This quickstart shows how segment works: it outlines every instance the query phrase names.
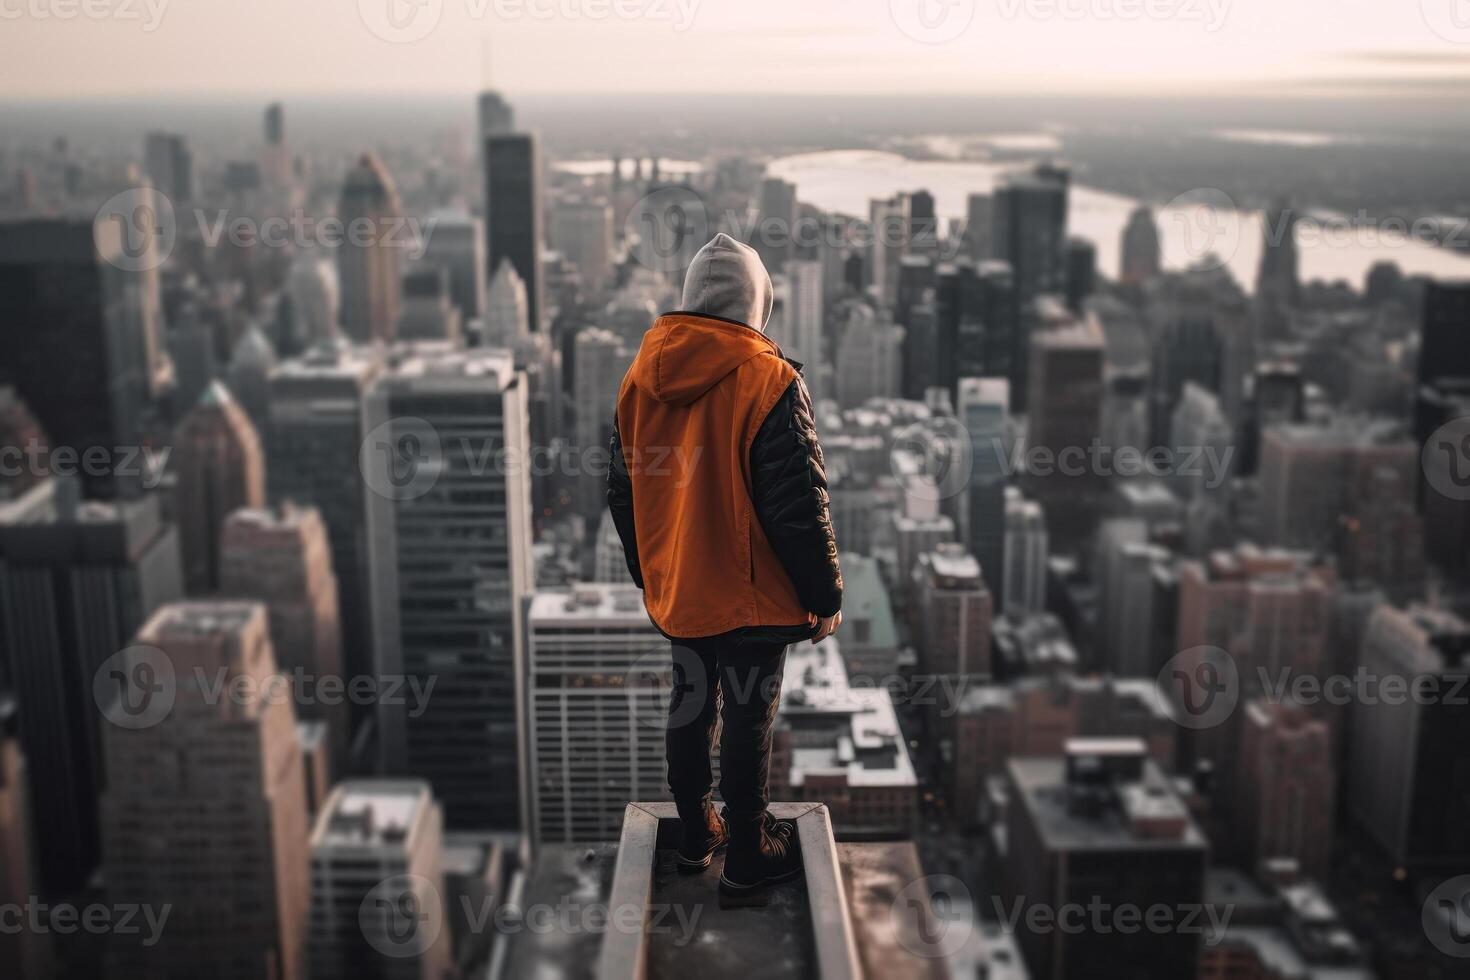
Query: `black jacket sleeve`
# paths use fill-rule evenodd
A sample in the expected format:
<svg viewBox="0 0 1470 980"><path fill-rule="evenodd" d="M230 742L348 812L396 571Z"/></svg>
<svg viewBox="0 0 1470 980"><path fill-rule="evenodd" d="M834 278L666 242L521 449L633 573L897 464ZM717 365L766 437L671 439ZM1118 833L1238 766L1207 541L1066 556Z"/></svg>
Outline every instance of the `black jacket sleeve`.
<svg viewBox="0 0 1470 980"><path fill-rule="evenodd" d="M762 423L749 451L754 505L760 524L806 608L820 616L831 616L840 610L843 588L822 453L816 433L810 396L800 375L794 379Z"/></svg>
<svg viewBox="0 0 1470 980"><path fill-rule="evenodd" d="M610 447L609 470L607 480L607 499L610 512L624 549L627 566L632 579L641 590L644 586L636 540L633 504L633 489L615 417Z"/></svg>

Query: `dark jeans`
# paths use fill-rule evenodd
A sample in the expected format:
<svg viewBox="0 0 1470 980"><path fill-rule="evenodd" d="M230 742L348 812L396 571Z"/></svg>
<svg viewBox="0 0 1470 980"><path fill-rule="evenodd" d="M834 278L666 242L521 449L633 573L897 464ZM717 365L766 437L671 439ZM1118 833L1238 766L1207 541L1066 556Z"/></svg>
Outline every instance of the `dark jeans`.
<svg viewBox="0 0 1470 980"><path fill-rule="evenodd" d="M720 741L720 793L732 819L752 818L766 811L772 730L779 703L786 644L717 637L674 641L673 685L666 730L666 746L669 786L681 809L694 810L710 795L712 779L710 752L715 737Z"/></svg>

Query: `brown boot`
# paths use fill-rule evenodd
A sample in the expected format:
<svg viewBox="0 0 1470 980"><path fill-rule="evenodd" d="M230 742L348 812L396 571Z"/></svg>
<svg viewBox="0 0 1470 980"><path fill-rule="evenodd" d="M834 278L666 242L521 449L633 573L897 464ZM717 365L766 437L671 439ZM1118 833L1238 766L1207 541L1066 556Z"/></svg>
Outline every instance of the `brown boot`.
<svg viewBox="0 0 1470 980"><path fill-rule="evenodd" d="M803 872L794 823L788 820L777 820L767 810L753 818L735 818L726 812L730 830L730 843L720 881L720 906L765 905L769 886L794 879Z"/></svg>
<svg viewBox="0 0 1470 980"><path fill-rule="evenodd" d="M677 861L679 872L689 874L700 873L708 868L715 853L726 846L728 839L726 822L708 799L704 799L696 806L678 806L682 832Z"/></svg>

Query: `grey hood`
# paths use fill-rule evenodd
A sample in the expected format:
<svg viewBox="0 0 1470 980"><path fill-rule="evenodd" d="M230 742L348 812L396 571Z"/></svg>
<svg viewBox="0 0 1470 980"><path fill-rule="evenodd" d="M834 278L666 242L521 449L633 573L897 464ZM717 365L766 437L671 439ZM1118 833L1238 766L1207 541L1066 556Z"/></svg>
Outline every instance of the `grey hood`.
<svg viewBox="0 0 1470 980"><path fill-rule="evenodd" d="M769 275L755 250L720 232L696 254L687 269L680 311L734 320L764 332L773 305L773 289Z"/></svg>

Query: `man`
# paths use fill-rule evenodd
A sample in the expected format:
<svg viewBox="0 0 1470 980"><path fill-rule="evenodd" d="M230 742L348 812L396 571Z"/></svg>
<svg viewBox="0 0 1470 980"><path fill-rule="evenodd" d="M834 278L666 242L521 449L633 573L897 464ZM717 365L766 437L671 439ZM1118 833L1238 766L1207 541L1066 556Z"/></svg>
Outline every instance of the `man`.
<svg viewBox="0 0 1470 980"><path fill-rule="evenodd" d="M770 744L787 644L830 636L839 626L842 586L822 458L800 365L784 359L778 346L763 334L774 301L770 279L754 250L720 233L696 255L686 274L682 311L661 316L648 331L618 394L607 496L632 578L642 590L651 621L674 642L674 685L666 731L669 782L683 826L678 866L687 872L701 872L728 841L720 892L723 904L761 904L769 885L796 877L801 871L792 822L775 820L767 809ZM711 804L710 744L720 730L722 815Z"/></svg>

